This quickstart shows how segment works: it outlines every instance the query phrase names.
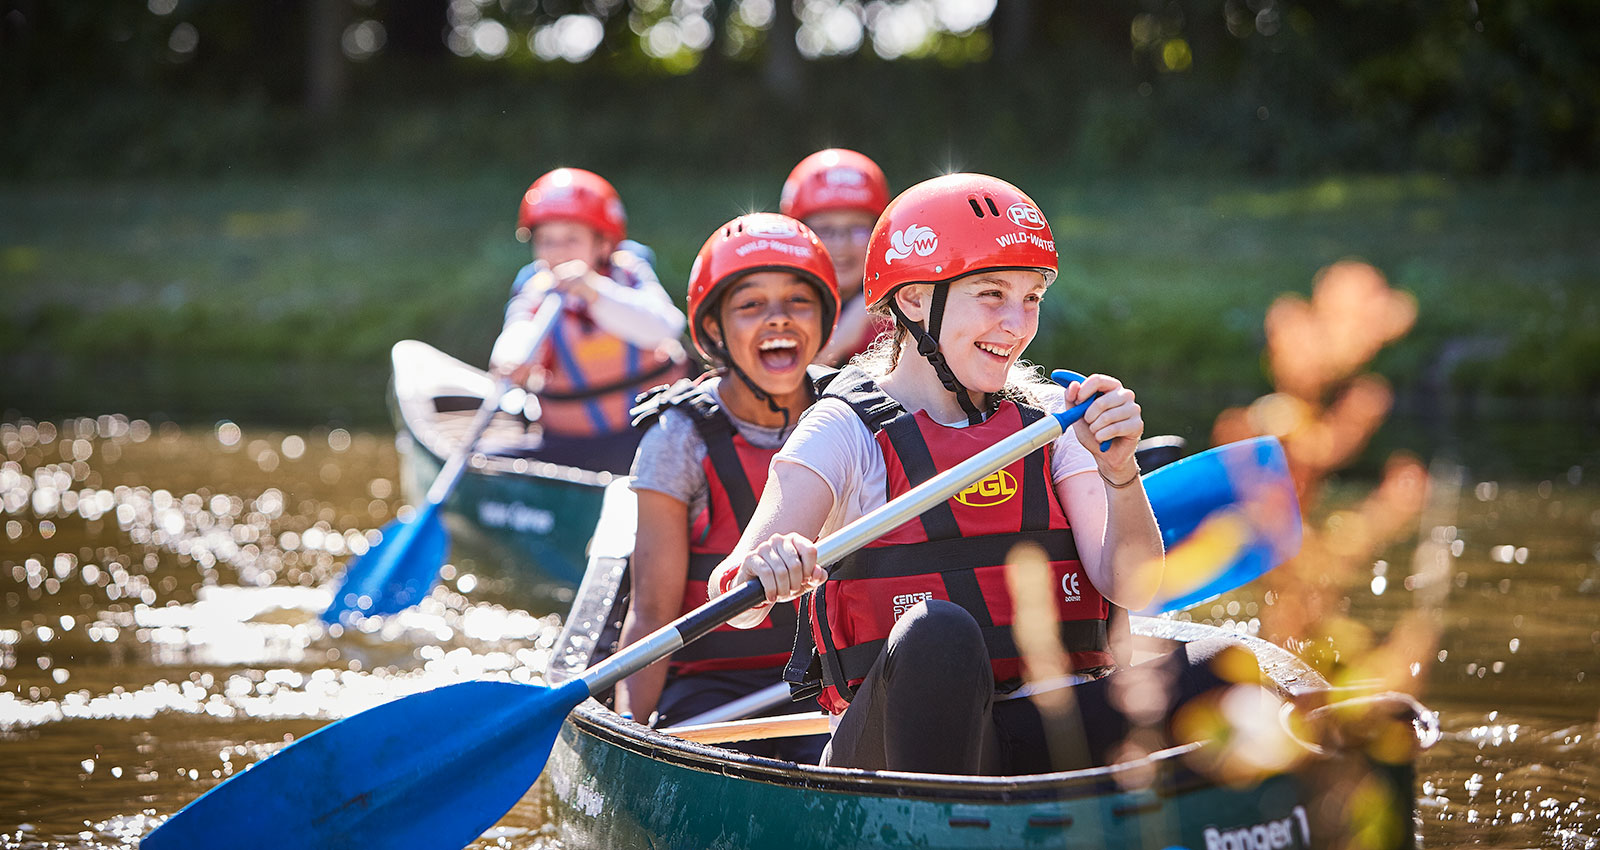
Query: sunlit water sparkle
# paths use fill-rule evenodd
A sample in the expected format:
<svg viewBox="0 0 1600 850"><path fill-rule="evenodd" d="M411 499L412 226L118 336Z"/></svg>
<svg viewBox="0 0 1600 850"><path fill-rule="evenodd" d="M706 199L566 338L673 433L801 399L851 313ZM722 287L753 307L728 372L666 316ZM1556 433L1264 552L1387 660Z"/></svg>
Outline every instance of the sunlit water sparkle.
<svg viewBox="0 0 1600 850"><path fill-rule="evenodd" d="M224 422L196 430L105 417L55 423L0 423L0 811L0 848L125 848L210 786L329 721L418 690L469 679L538 680L560 624L556 615L528 611L496 581L483 581L466 562L451 566L429 600L406 614L332 633L318 621L331 580L349 557L370 547L399 507L396 455L388 438L324 428L291 435ZM1425 846L1598 848L1600 837L1600 492L1576 468L1528 484L1470 481L1455 526L1436 531L1452 558L1451 597L1438 615L1444 633L1436 657L1408 672L1427 680L1426 702L1442 712L1443 739L1418 762L1419 829ZM1396 550L1344 588L1344 609L1380 634L1414 603L1406 552ZM560 848L541 795L533 794L475 847ZM1272 595L1249 588L1184 615L1245 633L1257 631Z"/></svg>

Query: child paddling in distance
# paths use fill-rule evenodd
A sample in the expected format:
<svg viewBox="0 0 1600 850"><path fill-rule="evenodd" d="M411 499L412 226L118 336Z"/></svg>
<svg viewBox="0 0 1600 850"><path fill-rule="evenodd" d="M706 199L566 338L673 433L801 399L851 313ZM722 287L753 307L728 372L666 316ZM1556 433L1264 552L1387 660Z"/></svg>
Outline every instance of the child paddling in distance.
<svg viewBox="0 0 1600 850"><path fill-rule="evenodd" d="M738 217L713 233L696 256L688 288L691 338L713 369L698 379L659 389L636 409L636 425L647 428L634 463L632 488L638 496L638 540L650 542L636 551L631 568L632 594L620 641L628 645L706 601L706 583L713 568L733 549L767 483L769 462L798 418L813 401L813 375L807 367L832 333L839 306L833 267L825 247L804 224L779 214L759 213ZM721 628L618 685L616 708L645 722L655 712L659 725L670 725L780 682L796 631L796 605L787 603L772 607L746 629ZM740 749L815 765L825 736L752 742Z"/></svg>
<svg viewBox="0 0 1600 850"><path fill-rule="evenodd" d="M639 435L629 424L629 410L638 392L685 375L685 354L678 340L685 321L647 262L648 248L626 240L626 216L613 185L595 173L575 168L559 168L538 178L523 195L518 216L517 238L532 243L533 260L516 274L503 328L491 355L491 370L536 393L543 443L533 456L552 462L594 470L627 472ZM539 305L551 291L563 294L563 311L547 342L530 362L520 359L537 324L532 318Z"/></svg>
<svg viewBox="0 0 1600 850"><path fill-rule="evenodd" d="M1097 374L1064 389L1044 382L1018 360L1038 329L1040 302L1056 276L1058 260L1050 227L1032 200L1009 183L984 175L954 174L917 184L890 203L872 231L865 271L865 297L870 308L895 319L895 333L835 377L775 457L769 482L736 550L714 571L708 592L716 596L750 579L761 581L769 602L731 622L748 627L808 590L800 639L785 678L816 693L836 724L822 763L836 766L959 774L1023 775L1113 761L1134 725L1148 726L1165 739L1173 712L1189 698L1224 683L1207 664L1226 644L1198 645L1121 673L1107 641L1108 602L1139 610L1155 595L1163 570L1163 544L1134 457L1144 425L1134 394L1114 378ZM1071 432L851 555L829 575L816 566L815 541L1035 420L1101 393ZM1061 680L1023 684L1004 566L1019 543L1031 544L1051 569L1056 627L1074 672ZM1033 697L1071 685L1079 716L1042 710ZM1140 675L1166 684L1132 704L1117 685ZM1136 709L1137 725L1118 705Z"/></svg>
<svg viewBox="0 0 1600 850"><path fill-rule="evenodd" d="M873 225L889 201L888 184L881 169L873 160L858 152L845 149L827 149L810 154L794 167L782 187L779 212L805 222L828 249L837 276L842 306L837 330L817 358L817 363L838 366L867 349L880 333L892 327L885 318L868 313L862 293L867 244Z"/></svg>

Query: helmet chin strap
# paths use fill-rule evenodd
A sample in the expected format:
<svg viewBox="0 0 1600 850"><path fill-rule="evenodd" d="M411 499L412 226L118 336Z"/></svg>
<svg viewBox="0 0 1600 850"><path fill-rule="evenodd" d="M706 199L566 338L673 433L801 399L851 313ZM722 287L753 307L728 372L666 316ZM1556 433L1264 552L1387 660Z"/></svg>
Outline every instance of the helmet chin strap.
<svg viewBox="0 0 1600 850"><path fill-rule="evenodd" d="M971 399L970 392L962 385L949 366L939 347L938 336L947 300L949 285L934 284L928 319L928 327L925 331L921 324L912 321L903 313L892 295L888 298L889 307L899 322L917 340L917 352L928 360L945 389L954 394L960 406L967 416L969 426L983 423L983 415Z"/></svg>

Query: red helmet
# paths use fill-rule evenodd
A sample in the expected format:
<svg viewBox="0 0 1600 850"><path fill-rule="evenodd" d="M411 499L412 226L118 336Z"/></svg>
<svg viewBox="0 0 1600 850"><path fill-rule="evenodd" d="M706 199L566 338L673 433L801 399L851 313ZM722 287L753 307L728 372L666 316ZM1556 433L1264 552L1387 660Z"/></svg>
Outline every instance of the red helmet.
<svg viewBox="0 0 1600 850"><path fill-rule="evenodd" d="M593 172L576 168L558 168L539 177L523 195L518 214L518 238L526 242L536 226L555 220L571 220L583 223L614 242L620 242L626 236L626 215L618 193L608 181Z"/></svg>
<svg viewBox="0 0 1600 850"><path fill-rule="evenodd" d="M795 166L784 183L780 200L780 212L797 219L804 219L817 212L836 209L860 210L876 216L882 212L889 200L888 184L880 167L863 154L848 149L826 149L809 155Z"/></svg>
<svg viewBox="0 0 1600 850"><path fill-rule="evenodd" d="M1058 258L1051 228L1033 201L1014 185L987 175L960 173L933 178L911 187L896 198L881 215L870 238L865 269L865 299L869 306L878 304L900 286L910 283L946 282L977 271L992 269L1027 269L1042 271L1050 283L1057 274Z"/></svg>
<svg viewBox="0 0 1600 850"><path fill-rule="evenodd" d="M839 309L839 299L835 272L826 248L806 225L785 215L770 213L754 213L738 217L722 226L709 237L700 250L691 269L687 297L690 334L697 349L709 359L714 359L711 346L702 337L701 324L702 312L716 304L723 291L739 277L757 271L787 271L798 275L815 286L822 300L824 333L821 344L825 344L834 327Z"/></svg>

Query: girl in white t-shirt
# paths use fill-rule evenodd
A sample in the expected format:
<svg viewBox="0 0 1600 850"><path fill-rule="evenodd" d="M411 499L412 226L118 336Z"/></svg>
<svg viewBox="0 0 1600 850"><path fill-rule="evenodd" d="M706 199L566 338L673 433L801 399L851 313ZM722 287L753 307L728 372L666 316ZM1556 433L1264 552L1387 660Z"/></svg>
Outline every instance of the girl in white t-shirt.
<svg viewBox="0 0 1600 850"><path fill-rule="evenodd" d="M1004 699L1020 685L1020 666L1009 632L1011 604L1003 582L1006 547L1025 540L1045 549L1063 595L1056 600L1061 636L1083 683L1114 669L1104 626L1110 603L1138 610L1154 596L1164 568L1161 539L1133 456L1144 425L1134 394L1114 378L1097 374L1064 389L1045 383L1018 360L1038 330L1040 301L1057 274L1057 258L1050 228L1030 198L1003 180L959 173L917 184L890 203L871 234L865 277L867 304L896 322L895 334L838 375L774 460L772 477L736 550L712 575L709 592L715 596L751 578L763 583L769 603L732 621L742 627L758 622L768 608L811 591L801 629L816 645L814 655L795 654L788 678L821 687L821 704L839 716L824 764L941 773L1027 773L1051 769L1040 715L1027 699ZM814 541L1018 429L1043 409L1058 410L1101 393L1070 433L858 552L830 577L816 565ZM1127 723L1094 683L1077 687L1092 761L1108 761ZM1169 662L1180 696L1215 682L1197 658L1183 656Z"/></svg>

